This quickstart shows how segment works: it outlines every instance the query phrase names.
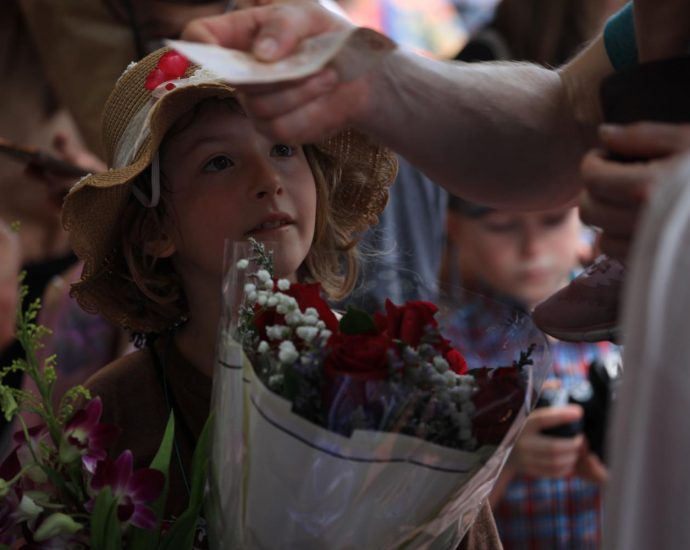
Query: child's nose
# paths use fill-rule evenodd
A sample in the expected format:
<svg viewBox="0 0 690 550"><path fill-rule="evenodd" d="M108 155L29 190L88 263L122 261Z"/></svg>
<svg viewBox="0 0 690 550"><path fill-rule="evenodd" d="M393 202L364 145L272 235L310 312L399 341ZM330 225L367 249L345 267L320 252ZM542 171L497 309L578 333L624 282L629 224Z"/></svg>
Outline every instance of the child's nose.
<svg viewBox="0 0 690 550"><path fill-rule="evenodd" d="M539 253L543 244L543 235L538 231L528 227L523 233L522 245L523 255L527 257L533 256Z"/></svg>
<svg viewBox="0 0 690 550"><path fill-rule="evenodd" d="M253 192L256 198L260 199L268 196L279 195L283 193L283 181L282 174L269 162L264 161L259 163L255 175L255 179Z"/></svg>

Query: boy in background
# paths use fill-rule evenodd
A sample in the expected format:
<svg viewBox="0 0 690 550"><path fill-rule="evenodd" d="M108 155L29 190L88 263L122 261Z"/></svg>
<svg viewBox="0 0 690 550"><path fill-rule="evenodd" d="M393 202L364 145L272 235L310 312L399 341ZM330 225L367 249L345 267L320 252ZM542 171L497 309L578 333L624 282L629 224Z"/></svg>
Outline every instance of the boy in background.
<svg viewBox="0 0 690 550"><path fill-rule="evenodd" d="M490 499L501 538L506 549L600 548L602 504L601 486L606 476L604 467L589 449L587 440L582 433L569 437L545 436L542 431L580 420L584 411L577 404L534 409L501 474ZM541 212L510 212L489 209L452 197L448 217L448 254L444 271L446 288L451 292L462 287L526 312L567 283L578 268L583 246L582 227L576 207L563 208ZM586 380L592 361L619 361L618 349L610 343L568 343L551 340L553 364L546 386L570 389ZM463 350L484 355L483 350L496 345L488 328L500 322L506 308L502 305L493 310L490 306L472 307L472 293L463 293L459 297L472 329Z"/></svg>

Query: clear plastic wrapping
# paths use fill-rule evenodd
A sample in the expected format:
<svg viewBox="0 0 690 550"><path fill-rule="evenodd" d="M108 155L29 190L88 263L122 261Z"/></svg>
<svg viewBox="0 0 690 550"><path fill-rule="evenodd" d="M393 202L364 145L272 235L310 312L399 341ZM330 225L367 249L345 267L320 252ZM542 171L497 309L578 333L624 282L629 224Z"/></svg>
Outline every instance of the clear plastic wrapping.
<svg viewBox="0 0 690 550"><path fill-rule="evenodd" d="M550 359L544 338L527 317L506 306L500 322L486 328L494 332L497 353L487 361L480 355L467 354L463 360L449 351L463 346L464 318L454 306L436 313L432 304L388 305L386 314L377 316L373 328L362 314L345 313L334 331L305 317L304 295L280 283L262 285L251 265L237 270L237 260L253 255L244 242L231 248L223 292L224 300L212 405L215 416L212 451L208 516L211 541L214 548L455 548L465 534L486 499L534 401L535 391L546 374ZM270 338L258 330L246 335L247 322L262 324L258 317L275 308L275 294L292 294L302 315L301 325L316 328L309 332L271 312L271 321L284 330L280 337L269 327ZM375 348L379 336L386 339L385 368L350 362L348 355L380 361ZM278 355L287 345L296 354ZM455 336L457 346L438 335ZM267 289L264 298L249 295ZM359 340L357 331L369 331Z"/></svg>

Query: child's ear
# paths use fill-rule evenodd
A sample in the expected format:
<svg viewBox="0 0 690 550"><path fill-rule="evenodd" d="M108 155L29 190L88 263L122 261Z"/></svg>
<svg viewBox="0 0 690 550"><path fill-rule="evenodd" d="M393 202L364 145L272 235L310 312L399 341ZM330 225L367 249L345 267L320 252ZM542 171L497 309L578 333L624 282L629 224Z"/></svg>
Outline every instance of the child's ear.
<svg viewBox="0 0 690 550"><path fill-rule="evenodd" d="M173 255L176 251L176 246L174 240L164 233L160 239L146 242L144 246L144 252L148 255L158 258L167 258Z"/></svg>

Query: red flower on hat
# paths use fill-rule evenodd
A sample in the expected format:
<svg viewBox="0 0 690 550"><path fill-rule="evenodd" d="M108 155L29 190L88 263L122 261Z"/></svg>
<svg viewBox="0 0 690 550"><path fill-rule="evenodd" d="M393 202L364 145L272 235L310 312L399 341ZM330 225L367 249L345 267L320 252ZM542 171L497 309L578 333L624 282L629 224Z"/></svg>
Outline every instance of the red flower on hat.
<svg viewBox="0 0 690 550"><path fill-rule="evenodd" d="M145 83L145 89L151 91L155 90L160 85L171 80L175 80L181 78L185 73L189 65L189 61L187 58L175 51L169 51L160 58L157 65L148 76ZM171 88L165 89L173 89L174 85L170 84Z"/></svg>

